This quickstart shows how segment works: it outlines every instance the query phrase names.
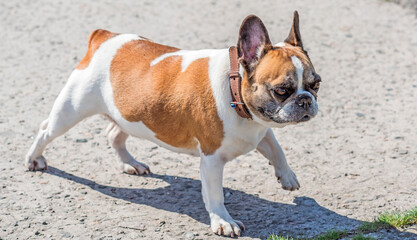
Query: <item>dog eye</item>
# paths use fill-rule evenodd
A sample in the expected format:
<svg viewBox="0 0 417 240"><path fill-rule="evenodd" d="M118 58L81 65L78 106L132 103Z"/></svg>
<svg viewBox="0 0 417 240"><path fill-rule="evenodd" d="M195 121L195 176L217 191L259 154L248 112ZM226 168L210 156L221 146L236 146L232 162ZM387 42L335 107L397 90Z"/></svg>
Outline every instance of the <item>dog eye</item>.
<svg viewBox="0 0 417 240"><path fill-rule="evenodd" d="M312 89L317 92L318 91L320 86L320 82L317 82L313 84L311 88Z"/></svg>
<svg viewBox="0 0 417 240"><path fill-rule="evenodd" d="M287 94L288 92L288 90L284 88L278 88L274 90L276 94L281 95L282 96Z"/></svg>

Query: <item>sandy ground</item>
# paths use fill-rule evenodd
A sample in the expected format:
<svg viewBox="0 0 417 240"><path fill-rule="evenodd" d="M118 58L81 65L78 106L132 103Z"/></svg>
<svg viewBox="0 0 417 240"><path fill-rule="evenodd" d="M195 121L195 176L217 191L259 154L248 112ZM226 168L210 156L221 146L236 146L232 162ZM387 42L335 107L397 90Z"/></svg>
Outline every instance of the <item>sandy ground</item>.
<svg viewBox="0 0 417 240"><path fill-rule="evenodd" d="M133 176L119 173L113 166L116 157L103 134L108 120L98 116L87 119L48 146L45 155L51 167L45 172L27 172L23 165L23 158L32 142L41 121L46 118L55 99L70 73L85 54L89 33L98 27L118 32L137 33L158 42L186 49L225 48L236 43L238 27L245 16L253 12L262 18L274 43L282 41L288 33L293 10L299 9L304 43L323 81L319 99L320 112L314 120L300 125L274 130L302 186L298 192L287 192L280 188L266 159L255 151L240 157L226 165L224 181L227 207L233 216L246 224L247 230L241 239L264 238L273 232L284 235L312 236L330 229L352 229L384 211L408 209L417 205L417 104L417 23L415 12L390 2L376 0L360 1L311 0L299 1L255 1L219 3L215 1L124 1L116 4L112 1L10 1L0 0L1 43L0 48L0 202L0 239L90 239L210 239L219 238L209 230L209 219L200 196L199 159L167 151L150 142L131 138L127 146L137 159L150 165L153 174L147 177ZM382 231L373 235L380 239L417 239L417 229L411 227L406 231Z"/></svg>

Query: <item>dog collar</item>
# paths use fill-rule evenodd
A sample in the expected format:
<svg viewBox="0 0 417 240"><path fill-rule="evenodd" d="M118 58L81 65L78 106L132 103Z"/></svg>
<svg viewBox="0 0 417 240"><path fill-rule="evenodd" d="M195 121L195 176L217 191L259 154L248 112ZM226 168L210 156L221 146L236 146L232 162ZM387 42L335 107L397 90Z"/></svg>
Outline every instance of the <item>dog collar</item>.
<svg viewBox="0 0 417 240"><path fill-rule="evenodd" d="M230 88L232 96L232 100L230 103L231 107L235 109L238 115L243 118L252 119L252 118L243 100L241 93L241 83L242 79L239 70L238 54L235 46L233 46L229 48L230 67L229 79L230 83Z"/></svg>

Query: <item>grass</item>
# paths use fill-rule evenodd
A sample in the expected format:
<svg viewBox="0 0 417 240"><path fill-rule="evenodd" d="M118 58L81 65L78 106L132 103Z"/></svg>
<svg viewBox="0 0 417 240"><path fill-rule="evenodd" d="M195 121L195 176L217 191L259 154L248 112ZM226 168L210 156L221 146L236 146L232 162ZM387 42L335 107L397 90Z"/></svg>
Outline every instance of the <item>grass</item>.
<svg viewBox="0 0 417 240"><path fill-rule="evenodd" d="M313 238L312 239L317 240L336 240L348 235L347 231L343 230L343 231L334 230L330 230L325 233L320 235ZM310 240L310 239L304 238L295 238L288 236L282 237L284 236L279 236L275 234L271 234L267 239L268 240Z"/></svg>
<svg viewBox="0 0 417 240"><path fill-rule="evenodd" d="M381 229L393 227L399 228L402 227L417 223L417 206L413 208L413 209L401 212L388 212L380 214L373 222L366 222L361 225L357 230L364 232L373 232Z"/></svg>
<svg viewBox="0 0 417 240"><path fill-rule="evenodd" d="M417 223L417 206L412 209L407 211L401 212L396 212L384 213L379 216L376 221L382 223L388 224L390 225L398 228Z"/></svg>
<svg viewBox="0 0 417 240"><path fill-rule="evenodd" d="M347 235L347 231L330 230L323 234L316 237L315 239L318 240L336 240L341 238Z"/></svg>
<svg viewBox="0 0 417 240"><path fill-rule="evenodd" d="M377 217L371 222L365 222L355 230L351 231L352 232L333 230L328 231L325 233L308 239L315 240L335 240L343 238L348 237L353 240L373 240L373 237L369 237L363 236L363 233L370 233L375 232L381 229L386 229L394 227L399 228L414 224L417 224L417 206L413 208L413 209L401 212L396 211L383 213ZM266 240L302 240L299 238L294 238L289 236L283 237L275 234L271 234Z"/></svg>
<svg viewBox="0 0 417 240"><path fill-rule="evenodd" d="M357 229L361 232L374 232L379 230L381 229L388 228L392 227L389 224L375 220L376 221L370 222L365 222Z"/></svg>
<svg viewBox="0 0 417 240"><path fill-rule="evenodd" d="M374 240L374 238L372 237L366 237L361 234L358 234L354 236L353 235L352 240Z"/></svg>
<svg viewBox="0 0 417 240"><path fill-rule="evenodd" d="M321 235L317 236L311 239L318 240L336 240L340 239L349 235L347 231L343 231L331 230ZM266 239L269 240L302 240L304 239L290 237L288 236L285 237L276 235L277 234L272 234ZM368 237L364 236L360 233L355 235L350 239L355 240L374 240L374 238L372 237Z"/></svg>
<svg viewBox="0 0 417 240"><path fill-rule="evenodd" d="M293 238L288 236L285 237L279 236L275 234L271 234L267 239L268 240L297 240Z"/></svg>

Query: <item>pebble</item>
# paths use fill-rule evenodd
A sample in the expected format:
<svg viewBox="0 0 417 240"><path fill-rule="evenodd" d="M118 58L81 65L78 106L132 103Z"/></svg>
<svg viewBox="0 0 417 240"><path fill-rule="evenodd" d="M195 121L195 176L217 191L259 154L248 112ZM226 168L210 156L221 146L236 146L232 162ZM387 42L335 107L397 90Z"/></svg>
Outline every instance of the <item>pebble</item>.
<svg viewBox="0 0 417 240"><path fill-rule="evenodd" d="M357 115L355 116L361 117L365 117L365 114L359 112L355 113Z"/></svg>
<svg viewBox="0 0 417 240"><path fill-rule="evenodd" d="M70 233L66 232L62 232L62 237L65 238L71 238L72 235Z"/></svg>
<svg viewBox="0 0 417 240"><path fill-rule="evenodd" d="M140 237L140 235L139 234L135 232L132 232L127 235L132 239L139 239Z"/></svg>
<svg viewBox="0 0 417 240"><path fill-rule="evenodd" d="M400 149L399 154L404 155L408 154L408 150L401 150Z"/></svg>
<svg viewBox="0 0 417 240"><path fill-rule="evenodd" d="M89 141L86 139L76 139L76 142L79 143L85 143Z"/></svg>
<svg viewBox="0 0 417 240"><path fill-rule="evenodd" d="M190 232L185 232L184 236L186 240L187 239L191 240L195 239L195 237L194 233Z"/></svg>
<svg viewBox="0 0 417 240"><path fill-rule="evenodd" d="M226 177L225 180L227 181L231 181L235 182L237 180L235 178L231 177Z"/></svg>
<svg viewBox="0 0 417 240"><path fill-rule="evenodd" d="M240 165L242 166L241 167L247 168L251 168L251 165L248 163L244 163Z"/></svg>

